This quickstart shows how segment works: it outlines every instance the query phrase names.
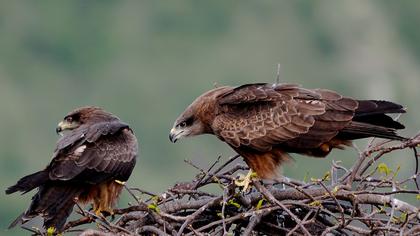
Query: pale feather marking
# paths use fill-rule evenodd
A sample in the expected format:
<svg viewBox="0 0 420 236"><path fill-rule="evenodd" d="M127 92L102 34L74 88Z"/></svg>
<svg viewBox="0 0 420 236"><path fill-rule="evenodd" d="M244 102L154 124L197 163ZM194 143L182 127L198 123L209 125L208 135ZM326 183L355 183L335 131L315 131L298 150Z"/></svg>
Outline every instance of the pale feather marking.
<svg viewBox="0 0 420 236"><path fill-rule="evenodd" d="M86 145L83 145L79 147L74 151L74 155L78 156L82 156L81 155L84 151L86 149Z"/></svg>

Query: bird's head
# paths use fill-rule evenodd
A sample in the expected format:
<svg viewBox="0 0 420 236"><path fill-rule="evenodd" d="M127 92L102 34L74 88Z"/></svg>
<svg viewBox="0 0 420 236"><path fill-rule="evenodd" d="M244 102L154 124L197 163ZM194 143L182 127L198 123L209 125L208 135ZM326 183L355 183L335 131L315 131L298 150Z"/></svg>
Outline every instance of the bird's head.
<svg viewBox="0 0 420 236"><path fill-rule="evenodd" d="M194 102L186 108L184 112L177 118L170 132L169 137L170 141L174 143L181 138L193 136L203 134L209 133L213 133L212 129L211 124L216 114L217 110L216 106L217 102L217 97L232 88L225 86L213 89L207 92L196 98Z"/></svg>
<svg viewBox="0 0 420 236"><path fill-rule="evenodd" d="M169 137L170 141L174 143L179 139L186 137L198 135L205 133L205 125L200 119L197 115L196 111L196 107L192 103L176 120L170 132Z"/></svg>
<svg viewBox="0 0 420 236"><path fill-rule="evenodd" d="M102 122L108 122L114 120L118 120L118 117L98 107L88 106L84 107L78 108L71 112L67 114L64 118L58 125L56 129L57 134L62 134L62 132L76 129L81 126L85 124L90 124Z"/></svg>

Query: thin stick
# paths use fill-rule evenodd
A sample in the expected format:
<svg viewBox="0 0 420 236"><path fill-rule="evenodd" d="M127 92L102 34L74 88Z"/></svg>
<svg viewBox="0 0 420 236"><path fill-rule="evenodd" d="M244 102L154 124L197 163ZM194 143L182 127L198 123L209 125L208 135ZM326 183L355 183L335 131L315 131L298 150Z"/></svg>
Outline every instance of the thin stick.
<svg viewBox="0 0 420 236"><path fill-rule="evenodd" d="M280 82L280 77L281 65L279 62L277 65L277 71L276 80L276 84L277 86Z"/></svg>
<svg viewBox="0 0 420 236"><path fill-rule="evenodd" d="M294 214L283 204L279 201L263 186L257 181L253 181L254 186L260 191L262 195L263 195L271 202L276 204L282 208L288 214L289 214L296 223L299 224L301 223L301 220ZM306 235L311 235L306 228L302 225L300 225L300 227L305 234Z"/></svg>
<svg viewBox="0 0 420 236"><path fill-rule="evenodd" d="M124 186L124 187L129 194L135 199L138 205L142 204L141 203L137 197L132 191L125 183Z"/></svg>
<svg viewBox="0 0 420 236"><path fill-rule="evenodd" d="M205 205L201 207L187 218L187 219L182 225L177 234L177 236L181 236L184 230L188 225L191 222L198 216L203 212L209 207L214 205L214 204L218 203L223 199L222 195L221 197L216 198L212 200Z"/></svg>
<svg viewBox="0 0 420 236"><path fill-rule="evenodd" d="M40 229L36 228L30 228L25 226L21 226L22 229L29 231L33 233L35 234L33 235L42 235L40 236L47 235L43 233Z"/></svg>

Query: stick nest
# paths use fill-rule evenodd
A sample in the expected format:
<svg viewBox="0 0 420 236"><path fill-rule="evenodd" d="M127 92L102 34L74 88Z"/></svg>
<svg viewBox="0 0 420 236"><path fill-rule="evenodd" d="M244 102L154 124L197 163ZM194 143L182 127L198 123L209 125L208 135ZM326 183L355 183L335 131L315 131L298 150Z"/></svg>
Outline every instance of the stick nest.
<svg viewBox="0 0 420 236"><path fill-rule="evenodd" d="M80 219L67 223L65 233L75 231L84 236L93 235L242 235L420 235L420 199L418 165L416 148L420 143L420 135L405 142L396 144L371 140L364 151L359 151L359 156L351 168L347 169L338 162L332 162L331 169L323 177L302 181L282 177L268 181L262 181L257 178L253 178L249 188L244 191L242 186L238 186L238 173L243 173L248 170L247 166L236 161L240 156L230 157L225 163L221 163L219 158L209 167L204 169L195 165L190 161L185 161L198 170L199 174L190 182L178 183L161 194L156 194L137 188L125 187L134 199L129 207L115 210L115 217L99 217L79 207ZM411 177L400 178L399 168L394 171L381 161L390 153L402 149L413 149L415 157L416 171ZM84 230L79 226L96 221L97 229Z"/></svg>

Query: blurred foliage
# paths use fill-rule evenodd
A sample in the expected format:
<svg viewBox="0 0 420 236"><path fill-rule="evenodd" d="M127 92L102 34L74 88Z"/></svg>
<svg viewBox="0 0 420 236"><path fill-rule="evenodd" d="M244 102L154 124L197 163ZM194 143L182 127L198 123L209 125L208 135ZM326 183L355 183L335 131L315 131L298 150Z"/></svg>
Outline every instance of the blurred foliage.
<svg viewBox="0 0 420 236"><path fill-rule="evenodd" d="M420 82L420 28L420 1L335 1L331 0L315 1L206 1L202 0L178 1L119 1L103 0L53 1L2 1L0 3L0 177L0 184L3 190L22 176L43 168L49 161L56 141L55 126L66 113L81 105L97 105L105 108L131 124L139 139L141 149L138 164L128 184L152 191L162 191L175 181L189 179L196 171L184 163L182 159L190 159L205 167L220 154L225 158L234 153L214 137L206 136L185 140L175 145L168 142L168 133L173 121L193 99L215 85L237 85L253 82L274 82L276 63L282 64L281 80L285 82L298 83L310 88L319 87L333 89L349 96L364 98L389 99L407 105L409 113L400 118L409 127L403 134L412 135L420 129L418 105ZM334 151L327 159L295 158L297 162L284 168L283 174L302 180L309 170L309 176L322 176L332 159L342 160L347 166L354 161L355 151L351 149L344 152ZM31 194L20 196L0 195L0 228L4 229L28 205ZM413 161L407 152L386 163L391 169L401 164L401 174L410 175L414 171ZM23 234L17 229L6 233ZM367 141L356 142L362 148ZM121 204L126 204L129 197L125 196Z"/></svg>

